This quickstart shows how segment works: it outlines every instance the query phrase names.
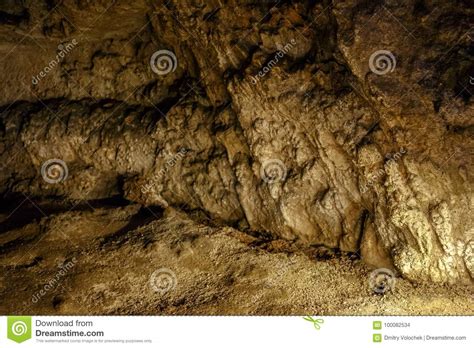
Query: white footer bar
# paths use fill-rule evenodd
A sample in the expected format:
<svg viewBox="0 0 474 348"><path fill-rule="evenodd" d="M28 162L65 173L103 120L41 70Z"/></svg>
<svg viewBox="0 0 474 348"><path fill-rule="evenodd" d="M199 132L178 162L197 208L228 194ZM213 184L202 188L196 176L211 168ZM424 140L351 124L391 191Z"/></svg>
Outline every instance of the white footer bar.
<svg viewBox="0 0 474 348"><path fill-rule="evenodd" d="M46 347L84 346L91 347L114 347L118 346L131 347L219 347L319 347L325 343L329 347L346 345L352 348L404 345L414 347L474 347L474 317L382 317L355 316L351 317L291 316L281 317L199 316L175 317L153 316L36 316L31 317L19 316L1 317L0 324L0 347L18 347L18 342L23 347L41 346Z"/></svg>

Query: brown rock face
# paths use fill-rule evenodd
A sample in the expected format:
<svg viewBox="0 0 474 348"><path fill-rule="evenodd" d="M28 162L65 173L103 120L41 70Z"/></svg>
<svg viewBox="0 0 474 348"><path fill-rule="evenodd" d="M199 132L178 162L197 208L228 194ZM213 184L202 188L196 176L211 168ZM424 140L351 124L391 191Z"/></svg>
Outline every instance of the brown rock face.
<svg viewBox="0 0 474 348"><path fill-rule="evenodd" d="M0 145L0 191L5 202L16 196L77 202L120 197L146 207L176 208L203 215L220 226L230 226L252 234L256 232L294 242L302 248L316 245L358 254L369 266L393 268L409 280L472 284L474 273L473 161L474 109L471 98L474 88L472 10L466 1L426 0L388 1L227 1L207 0L151 1L62 1L1 2L0 7L1 92Z"/></svg>

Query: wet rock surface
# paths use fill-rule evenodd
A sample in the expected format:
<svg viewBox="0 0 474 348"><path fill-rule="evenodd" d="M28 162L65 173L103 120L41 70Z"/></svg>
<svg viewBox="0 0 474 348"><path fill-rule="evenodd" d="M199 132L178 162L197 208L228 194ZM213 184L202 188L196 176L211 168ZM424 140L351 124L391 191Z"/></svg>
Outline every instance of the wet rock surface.
<svg viewBox="0 0 474 348"><path fill-rule="evenodd" d="M56 265L77 256L81 276L70 274L64 278L69 300L47 299L56 303L51 309L40 300L37 307L46 311L92 313L94 300L107 298L97 310L109 313L152 313L158 309L170 313L252 313L291 313L318 308L327 313L402 313L437 313L439 306L411 309L395 296L390 299L364 297L365 307L328 304L343 299L325 291L314 303L309 300L320 275L322 284L332 283L329 273L337 273L337 282L348 285L348 295L366 288L369 269L386 268L393 270L413 301L418 301L422 287L437 283L427 293L443 297L449 283L460 302L472 288L474 272L473 167L473 58L472 7L461 1L230 1L224 4L218 1L63 1L0 3L1 80L0 109L0 174L3 295L17 283L25 286L24 299L31 297L29 288L54 274ZM181 289L165 306L157 308L152 295L140 302L137 298L155 266L173 269ZM191 236L178 222L170 228L163 213L176 210L194 218ZM289 245L285 252L256 251L248 240ZM306 253L322 249L337 257L316 264ZM294 273L303 272L309 283L290 288ZM199 244L188 251L177 245L187 237ZM449 313L472 312L472 303L460 304ZM262 291L265 277L284 285ZM245 293L257 297L239 307ZM281 307L269 299L280 291ZM214 301L221 297L229 300L228 306ZM274 268L289 270L272 275ZM242 260L232 265L234 254Z"/></svg>

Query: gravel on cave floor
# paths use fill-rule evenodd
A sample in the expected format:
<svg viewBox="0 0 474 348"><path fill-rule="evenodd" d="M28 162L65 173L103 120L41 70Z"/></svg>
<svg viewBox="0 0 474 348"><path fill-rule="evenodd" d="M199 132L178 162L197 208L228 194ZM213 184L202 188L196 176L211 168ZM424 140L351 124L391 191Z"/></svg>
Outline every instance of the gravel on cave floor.
<svg viewBox="0 0 474 348"><path fill-rule="evenodd" d="M383 295L374 294L369 285L370 269L359 260L344 255L315 258L308 252L294 251L289 242L278 240L262 242L257 238L228 227L208 227L175 210L168 210L142 225L132 222L140 211L140 206L133 205L122 207L97 208L91 211L60 212L0 234L0 299L0 314L103 314L288 315L318 314L323 315L474 315L473 287L415 284L397 277L394 289ZM173 274L176 282L168 292L160 294L153 285L153 274L163 269Z"/></svg>

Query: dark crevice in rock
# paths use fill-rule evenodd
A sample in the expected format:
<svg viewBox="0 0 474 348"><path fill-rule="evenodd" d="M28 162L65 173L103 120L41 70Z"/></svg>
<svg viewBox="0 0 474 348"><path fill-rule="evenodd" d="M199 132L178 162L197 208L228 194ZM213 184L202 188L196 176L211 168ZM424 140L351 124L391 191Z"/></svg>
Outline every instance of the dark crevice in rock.
<svg viewBox="0 0 474 348"><path fill-rule="evenodd" d="M19 248L24 245L33 244L39 242L44 235L49 231L42 226L38 225L38 227L32 231L29 231L29 233L18 238L5 242L0 245L0 254L5 255L11 252L13 252ZM35 266L34 262L31 266ZM20 259L22 257L17 257Z"/></svg>
<svg viewBox="0 0 474 348"><path fill-rule="evenodd" d="M360 217L360 231L358 235L358 239L356 245L357 245L357 249L355 253L360 259L362 256L361 254L362 242L364 238L364 234L366 230L366 224L370 217L370 214L368 210L363 210L363 211Z"/></svg>
<svg viewBox="0 0 474 348"><path fill-rule="evenodd" d="M160 218L163 214L163 209L158 207L142 207L136 214L132 216L126 226L125 226L114 233L104 238L100 243L100 248L104 249L120 247L123 243L127 241L129 237L128 234L138 229L142 226L144 226L155 220Z"/></svg>
<svg viewBox="0 0 474 348"><path fill-rule="evenodd" d="M2 206L0 210L0 214L7 217L0 223L0 234L5 233L11 230L21 228L36 221L37 222L43 218L71 211L74 212L85 212L100 208L111 208L124 207L132 203L122 197L124 196L116 196L102 199L85 201L75 201L66 199L59 197L42 197L38 198L32 197L28 199L24 196L13 194L2 198Z"/></svg>
<svg viewBox="0 0 474 348"><path fill-rule="evenodd" d="M27 10L23 10L20 14L13 14L5 12L0 10L0 24L17 25L24 22L28 22L30 17L30 16Z"/></svg>

